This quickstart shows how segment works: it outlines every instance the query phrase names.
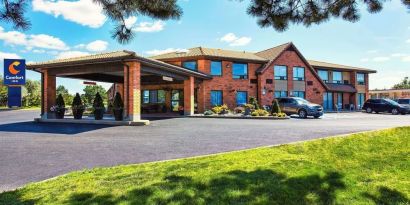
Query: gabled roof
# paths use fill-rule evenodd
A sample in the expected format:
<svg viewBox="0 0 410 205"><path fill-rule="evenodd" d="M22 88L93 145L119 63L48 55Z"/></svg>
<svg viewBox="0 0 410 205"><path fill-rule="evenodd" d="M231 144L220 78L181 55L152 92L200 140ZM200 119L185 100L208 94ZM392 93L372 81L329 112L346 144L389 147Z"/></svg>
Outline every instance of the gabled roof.
<svg viewBox="0 0 410 205"><path fill-rule="evenodd" d="M242 51L238 51L219 49L208 48L198 47L194 47L196 48L191 48L184 52L177 51L150 57L152 59L163 60L179 58L184 58L197 57L204 56L208 57L225 58L255 61L260 62L266 62L269 60L254 54L256 53Z"/></svg>
<svg viewBox="0 0 410 205"><path fill-rule="evenodd" d="M336 69L347 70L351 71L352 70L366 72L372 73L376 73L377 71L375 70L364 68L350 66L337 64L324 62L320 61L310 60L308 60L309 64L313 66L313 67L320 68L332 68Z"/></svg>
<svg viewBox="0 0 410 205"><path fill-rule="evenodd" d="M256 55L265 59L272 60L273 60L280 56L281 53L289 47L289 46L293 43L289 42L284 44L271 48L255 53Z"/></svg>
<svg viewBox="0 0 410 205"><path fill-rule="evenodd" d="M29 69L33 67L44 66L48 66L65 64L74 62L79 63L88 62L99 61L108 60L129 59L134 58L135 53L131 51L121 50L123 51L118 51L88 55L81 56L77 57L58 59L40 62L30 63L27 66Z"/></svg>
<svg viewBox="0 0 410 205"><path fill-rule="evenodd" d="M75 66L81 65L96 64L116 62L122 63L127 61L138 60L143 64L152 66L178 73L189 75L205 79L209 79L213 78L210 75L197 71L190 70L182 67L170 64L160 61L139 56L135 52L124 50L118 51L88 55L70 58L50 60L50 61L31 63L27 65L27 69L32 70L39 71L35 69L53 68Z"/></svg>

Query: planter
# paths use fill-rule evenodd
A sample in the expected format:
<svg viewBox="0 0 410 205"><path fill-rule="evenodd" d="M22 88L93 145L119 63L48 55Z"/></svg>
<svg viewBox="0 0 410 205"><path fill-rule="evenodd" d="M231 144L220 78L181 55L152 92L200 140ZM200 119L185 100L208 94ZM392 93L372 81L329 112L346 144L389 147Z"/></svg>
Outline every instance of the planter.
<svg viewBox="0 0 410 205"><path fill-rule="evenodd" d="M64 119L65 111L67 109L63 108L58 108L60 109L56 109L55 114L55 118L58 119Z"/></svg>
<svg viewBox="0 0 410 205"><path fill-rule="evenodd" d="M118 121L122 121L123 119L123 113L124 109L123 108L117 109L113 108L112 110L114 115L115 120Z"/></svg>
<svg viewBox="0 0 410 205"><path fill-rule="evenodd" d="M244 115L247 116L251 115L251 109L249 108L245 108L245 110Z"/></svg>
<svg viewBox="0 0 410 205"><path fill-rule="evenodd" d="M95 120L102 120L103 118L105 109L103 108L98 108L94 109L94 116Z"/></svg>
<svg viewBox="0 0 410 205"><path fill-rule="evenodd" d="M74 119L82 119L83 114L85 109L83 108L74 108L72 109L73 113Z"/></svg>
<svg viewBox="0 0 410 205"><path fill-rule="evenodd" d="M184 115L184 113L185 115L184 110L179 110L179 114L181 115Z"/></svg>

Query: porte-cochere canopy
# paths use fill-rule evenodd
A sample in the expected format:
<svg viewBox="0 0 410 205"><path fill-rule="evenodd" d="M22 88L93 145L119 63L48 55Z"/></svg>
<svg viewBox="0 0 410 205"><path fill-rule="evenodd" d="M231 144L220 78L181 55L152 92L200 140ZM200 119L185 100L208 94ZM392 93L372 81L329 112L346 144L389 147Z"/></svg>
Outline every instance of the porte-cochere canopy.
<svg viewBox="0 0 410 205"><path fill-rule="evenodd" d="M76 79L96 81L121 84L124 103L124 113L127 121L139 121L141 112L141 86L145 84L165 84L169 82L183 84L183 89L184 97L183 101L185 114L190 116L194 111L194 89L195 85L206 79L211 79L212 77L206 74L166 63L160 61L139 56L134 52L124 50L120 51L70 58L53 60L49 61L28 64L27 69L41 73L42 89L42 118L47 119L51 117L48 113L51 107L55 105L56 95L56 77L60 77Z"/></svg>

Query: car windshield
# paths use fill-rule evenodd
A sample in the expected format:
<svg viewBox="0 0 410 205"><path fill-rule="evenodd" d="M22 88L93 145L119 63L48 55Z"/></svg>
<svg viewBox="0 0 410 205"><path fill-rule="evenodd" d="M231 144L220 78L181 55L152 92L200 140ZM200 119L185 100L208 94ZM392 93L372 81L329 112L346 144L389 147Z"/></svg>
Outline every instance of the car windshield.
<svg viewBox="0 0 410 205"><path fill-rule="evenodd" d="M384 100L393 105L399 105L397 102L390 99L386 99Z"/></svg>
<svg viewBox="0 0 410 205"><path fill-rule="evenodd" d="M306 100L302 98L294 98L298 103L299 104L308 104L310 103Z"/></svg>

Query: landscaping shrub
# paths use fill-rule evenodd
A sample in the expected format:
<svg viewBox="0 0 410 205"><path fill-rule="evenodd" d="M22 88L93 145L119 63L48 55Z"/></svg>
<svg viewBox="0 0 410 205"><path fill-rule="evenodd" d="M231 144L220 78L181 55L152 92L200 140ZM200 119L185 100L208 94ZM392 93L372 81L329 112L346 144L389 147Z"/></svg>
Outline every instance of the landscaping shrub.
<svg viewBox="0 0 410 205"><path fill-rule="evenodd" d="M65 110L65 103L62 95L60 94L59 94L56 100L56 105L54 109L54 110L56 114L56 118L58 119L62 119L64 118Z"/></svg>
<svg viewBox="0 0 410 205"><path fill-rule="evenodd" d="M93 103L93 107L95 120L101 120L103 117L105 109L102 97L101 96L99 93L98 91L94 99Z"/></svg>
<svg viewBox="0 0 410 205"><path fill-rule="evenodd" d="M249 104L252 104L254 107L254 109L260 109L257 99L254 97L250 97L249 100Z"/></svg>
<svg viewBox="0 0 410 205"><path fill-rule="evenodd" d="M225 104L224 105L218 106L213 107L212 110L215 114L227 114L229 110L228 106Z"/></svg>
<svg viewBox="0 0 410 205"><path fill-rule="evenodd" d="M124 120L123 119L124 104L120 94L121 93L117 92L114 98L113 107L114 108L112 108L115 119L115 120L120 121Z"/></svg>
<svg viewBox="0 0 410 205"><path fill-rule="evenodd" d="M251 115L254 116L268 116L269 114L266 110L262 109L255 109L257 110L253 111Z"/></svg>
<svg viewBox="0 0 410 205"><path fill-rule="evenodd" d="M276 113L277 114L282 113L277 99L274 99L272 102L272 109L271 113L272 115Z"/></svg>
<svg viewBox="0 0 410 205"><path fill-rule="evenodd" d="M237 107L234 109L234 113L239 113L237 114L242 113L246 110L245 109L244 107Z"/></svg>
<svg viewBox="0 0 410 205"><path fill-rule="evenodd" d="M214 112L210 110L206 110L204 113L205 116L214 115L215 113Z"/></svg>
<svg viewBox="0 0 410 205"><path fill-rule="evenodd" d="M83 115L85 108L82 101L80 96L77 92L73 100L72 104L72 108L73 114L75 119L81 119Z"/></svg>

